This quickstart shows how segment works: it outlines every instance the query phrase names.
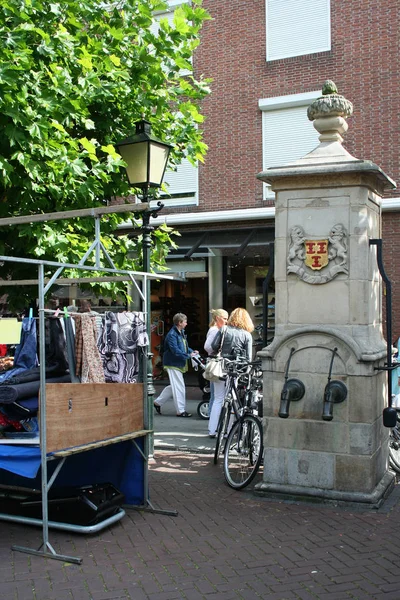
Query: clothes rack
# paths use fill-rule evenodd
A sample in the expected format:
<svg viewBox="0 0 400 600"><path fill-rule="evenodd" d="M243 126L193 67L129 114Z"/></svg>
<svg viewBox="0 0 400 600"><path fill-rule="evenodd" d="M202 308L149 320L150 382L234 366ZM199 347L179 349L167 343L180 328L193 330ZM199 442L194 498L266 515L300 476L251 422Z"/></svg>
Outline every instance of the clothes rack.
<svg viewBox="0 0 400 600"><path fill-rule="evenodd" d="M26 524L42 524L42 542L38 550L15 545L11 548L15 550L48 558L80 564L83 558L63 555L56 552L49 540L49 527L88 533L99 530L100 526L76 529L67 524L62 524L49 521L48 506L48 497L49 491L68 458L97 449L126 442L132 444L143 459L143 504L140 508L174 516L178 513L173 510L154 509L149 499L147 462L149 455L149 436L153 433L149 425L152 408L149 404L147 385L147 378L143 376L143 428L125 435L96 441L89 444L57 450L49 455L47 449L47 412L46 401L45 344L40 342L39 355L40 379L40 412L39 416L42 513L42 520L37 520L0 513L0 519ZM162 279L173 280L178 279L173 276L117 269L113 264L110 269L99 264L99 256L96 250L96 266L85 264L88 252L79 264L62 263L25 258L5 256L0 256L0 261L29 264L37 267L39 326L39 340L45 340L45 295L64 270L70 268L88 272L93 271L116 275L131 283L136 287L143 306L147 306L146 289L148 279ZM104 522L102 526L107 526L123 517L127 508L138 509L138 505L132 505L120 510L113 520ZM143 373L145 374L150 351L149 345L142 356L143 364ZM45 267L56 271L46 283L44 275ZM49 479L48 464L55 460L59 461ZM71 283L78 283L80 278L70 278ZM91 385L75 383L63 385L82 386ZM151 317L146 311L142 311L146 320ZM91 250L96 249L96 243L91 246ZM120 384L98 384L107 386ZM31 284L24 279L24 285ZM98 228L95 237L99 237ZM0 284L7 285L7 280ZM121 384L122 385L139 385L137 384Z"/></svg>

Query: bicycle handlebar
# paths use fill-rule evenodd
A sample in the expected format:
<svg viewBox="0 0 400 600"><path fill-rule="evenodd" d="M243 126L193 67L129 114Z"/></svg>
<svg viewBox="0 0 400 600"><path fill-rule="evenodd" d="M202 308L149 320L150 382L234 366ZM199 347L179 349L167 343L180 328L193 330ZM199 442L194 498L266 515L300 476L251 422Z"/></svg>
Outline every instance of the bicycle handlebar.
<svg viewBox="0 0 400 600"><path fill-rule="evenodd" d="M248 361L247 359L233 360L228 359L224 359L224 367L228 375L233 376L239 376L251 373L254 369L261 367L261 361Z"/></svg>

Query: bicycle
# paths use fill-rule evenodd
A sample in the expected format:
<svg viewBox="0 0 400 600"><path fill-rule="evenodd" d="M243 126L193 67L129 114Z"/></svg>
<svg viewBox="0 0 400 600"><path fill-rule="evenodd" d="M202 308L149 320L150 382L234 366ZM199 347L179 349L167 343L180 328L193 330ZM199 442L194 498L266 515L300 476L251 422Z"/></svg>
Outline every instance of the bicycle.
<svg viewBox="0 0 400 600"><path fill-rule="evenodd" d="M389 438L389 462L390 466L395 472L400 474L400 421L399 412L397 412L397 422L394 428L390 429Z"/></svg>
<svg viewBox="0 0 400 600"><path fill-rule="evenodd" d="M225 395L218 423L214 456L214 464L217 464L222 450L223 439L227 437L229 432L229 423L233 412L237 420L240 415L240 410L243 405L243 387L239 385L239 379L241 375L245 373L248 368L249 361L238 358L234 360L224 359L224 369L227 375Z"/></svg>
<svg viewBox="0 0 400 600"><path fill-rule="evenodd" d="M233 425L230 431L225 445L224 456L224 473L225 479L229 486L235 489L242 489L252 481L257 473L263 459L263 430L261 418L262 414L262 373L260 369L260 363L250 363L251 367L246 376L248 380L246 387L245 400L238 419Z"/></svg>

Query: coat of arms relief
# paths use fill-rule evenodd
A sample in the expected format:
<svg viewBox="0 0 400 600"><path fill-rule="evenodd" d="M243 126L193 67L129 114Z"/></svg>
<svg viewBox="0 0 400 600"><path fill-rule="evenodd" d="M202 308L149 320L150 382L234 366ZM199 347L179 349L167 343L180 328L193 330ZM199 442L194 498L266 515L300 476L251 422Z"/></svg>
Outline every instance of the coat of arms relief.
<svg viewBox="0 0 400 600"><path fill-rule="evenodd" d="M312 284L320 284L325 283L331 280L340 273L348 274L348 235L346 229L342 224L338 223L331 228L329 235L325 238L312 239L308 237L301 226L297 225L292 227L289 233L289 242L287 260L287 273L294 273L301 279L306 282Z"/></svg>

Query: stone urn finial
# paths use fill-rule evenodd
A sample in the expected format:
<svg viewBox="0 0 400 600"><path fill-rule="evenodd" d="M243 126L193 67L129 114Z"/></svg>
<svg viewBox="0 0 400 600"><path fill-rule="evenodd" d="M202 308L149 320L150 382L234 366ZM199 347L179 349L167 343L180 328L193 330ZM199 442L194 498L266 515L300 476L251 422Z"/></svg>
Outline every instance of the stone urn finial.
<svg viewBox="0 0 400 600"><path fill-rule="evenodd" d="M313 126L320 134L319 138L320 142L337 142L342 143L343 139L341 135L347 131L348 127L346 120L353 112L353 107L352 103L339 94L337 87L334 82L330 80L326 80L323 85L322 90L322 96L317 99L308 107L307 114L310 121L313 121Z"/></svg>

